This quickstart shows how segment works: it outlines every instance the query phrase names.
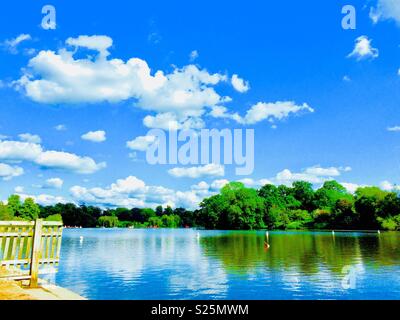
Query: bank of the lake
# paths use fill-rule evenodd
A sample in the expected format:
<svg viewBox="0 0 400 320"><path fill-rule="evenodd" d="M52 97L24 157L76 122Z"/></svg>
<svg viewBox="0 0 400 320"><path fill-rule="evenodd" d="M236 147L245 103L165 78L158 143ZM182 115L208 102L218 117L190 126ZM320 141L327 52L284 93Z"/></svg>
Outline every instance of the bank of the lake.
<svg viewBox="0 0 400 320"><path fill-rule="evenodd" d="M29 288L28 281L20 281L8 280L4 278L0 280L0 300L86 300L85 298L69 290L50 283L42 279L39 280L39 286L36 288ZM0 268L0 276L8 276L9 274L7 270L3 268Z"/></svg>

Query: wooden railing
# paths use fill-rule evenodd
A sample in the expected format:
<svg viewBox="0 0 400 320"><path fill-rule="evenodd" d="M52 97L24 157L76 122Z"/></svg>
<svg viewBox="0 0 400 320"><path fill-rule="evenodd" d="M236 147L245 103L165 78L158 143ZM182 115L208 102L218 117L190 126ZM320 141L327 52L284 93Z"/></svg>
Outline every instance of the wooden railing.
<svg viewBox="0 0 400 320"><path fill-rule="evenodd" d="M51 268L54 272L59 263L62 237L62 222L49 222L39 219L34 222L16 221L0 221L0 268L6 268L6 274L2 276L0 273L0 278L5 278L19 280L30 280L30 287L37 287L39 273L46 273Z"/></svg>

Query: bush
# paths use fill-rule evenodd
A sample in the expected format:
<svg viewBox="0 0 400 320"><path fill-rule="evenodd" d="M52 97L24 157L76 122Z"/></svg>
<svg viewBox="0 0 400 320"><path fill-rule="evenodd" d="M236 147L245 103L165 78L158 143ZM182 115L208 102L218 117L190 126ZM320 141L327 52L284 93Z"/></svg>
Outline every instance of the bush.
<svg viewBox="0 0 400 320"><path fill-rule="evenodd" d="M63 221L62 218L61 214L53 214L55 215L51 215L46 218L45 221L63 222L61 221Z"/></svg>
<svg viewBox="0 0 400 320"><path fill-rule="evenodd" d="M391 231L395 231L400 230L400 215L399 215L395 217L384 218L380 218L376 219L378 220L380 224L382 229Z"/></svg>
<svg viewBox="0 0 400 320"><path fill-rule="evenodd" d="M119 223L119 221L117 217L113 216L101 216L98 220L98 225L104 227L109 228L113 228L118 227Z"/></svg>

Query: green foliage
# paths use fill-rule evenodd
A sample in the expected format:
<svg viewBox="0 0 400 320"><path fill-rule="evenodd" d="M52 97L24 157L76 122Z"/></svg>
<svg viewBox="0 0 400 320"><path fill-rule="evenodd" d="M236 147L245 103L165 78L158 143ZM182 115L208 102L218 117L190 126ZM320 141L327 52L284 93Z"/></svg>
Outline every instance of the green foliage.
<svg viewBox="0 0 400 320"><path fill-rule="evenodd" d="M63 221L62 218L61 214L55 214L53 215L49 215L46 219L45 217L45 221L46 221L62 222Z"/></svg>
<svg viewBox="0 0 400 320"><path fill-rule="evenodd" d="M163 226L163 222L161 218L162 217L154 216L153 216L148 219L149 226L153 227L160 228Z"/></svg>
<svg viewBox="0 0 400 320"><path fill-rule="evenodd" d="M223 187L220 194L204 200L200 205L202 221L206 228L233 229L239 229L243 230L264 228L263 216L265 211L264 201L258 195L256 190L244 187L242 183L236 182L232 182Z"/></svg>
<svg viewBox="0 0 400 320"><path fill-rule="evenodd" d="M40 213L40 209L38 205L36 204L32 198L26 198L22 206L19 210L19 211L16 215L20 217L25 220L34 220L38 218Z"/></svg>
<svg viewBox="0 0 400 320"><path fill-rule="evenodd" d="M118 227L119 223L119 221L117 217L113 216L100 216L98 220L98 225L102 227L109 228L113 228Z"/></svg>
<svg viewBox="0 0 400 320"><path fill-rule="evenodd" d="M13 220L14 215L7 205L0 201L0 221L8 221Z"/></svg>
<svg viewBox="0 0 400 320"><path fill-rule="evenodd" d="M208 229L219 229L246 230L266 228L271 229L369 229L400 230L400 199L397 193L384 191L376 187L364 187L357 190L354 195L347 192L345 188L336 181L328 181L315 191L310 183L302 181L296 181L291 187L283 185L277 186L268 184L257 190L245 187L241 182L232 182L224 186L219 193L204 199L200 204L200 209L192 211L184 208L175 208L158 206L155 210L148 208L128 208L103 209L92 206L69 204L58 204L51 206L39 206L30 198L25 199L23 203L18 195L13 195L8 198L7 204L0 202L0 220L32 220L39 217L48 221L63 221L66 226L99 227L130 227L141 228L152 227L163 228L200 227Z"/></svg>
<svg viewBox="0 0 400 320"><path fill-rule="evenodd" d="M21 200L19 195L12 195L8 198L7 205L8 209L9 209L12 216L18 216L22 206Z"/></svg>

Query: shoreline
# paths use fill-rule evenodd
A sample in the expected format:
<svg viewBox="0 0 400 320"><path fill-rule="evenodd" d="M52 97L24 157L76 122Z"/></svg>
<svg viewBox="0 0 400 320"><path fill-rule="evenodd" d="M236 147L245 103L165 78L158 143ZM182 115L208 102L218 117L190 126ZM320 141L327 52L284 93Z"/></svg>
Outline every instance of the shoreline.
<svg viewBox="0 0 400 320"><path fill-rule="evenodd" d="M74 301L82 300L87 300L87 299L74 292L73 292L68 289L52 284L43 279L39 279L39 284L38 288L28 288L29 280L19 281L9 280L6 278L2 278L4 279L0 279L0 301L11 300L76 300ZM3 268L1 273L6 274Z"/></svg>

